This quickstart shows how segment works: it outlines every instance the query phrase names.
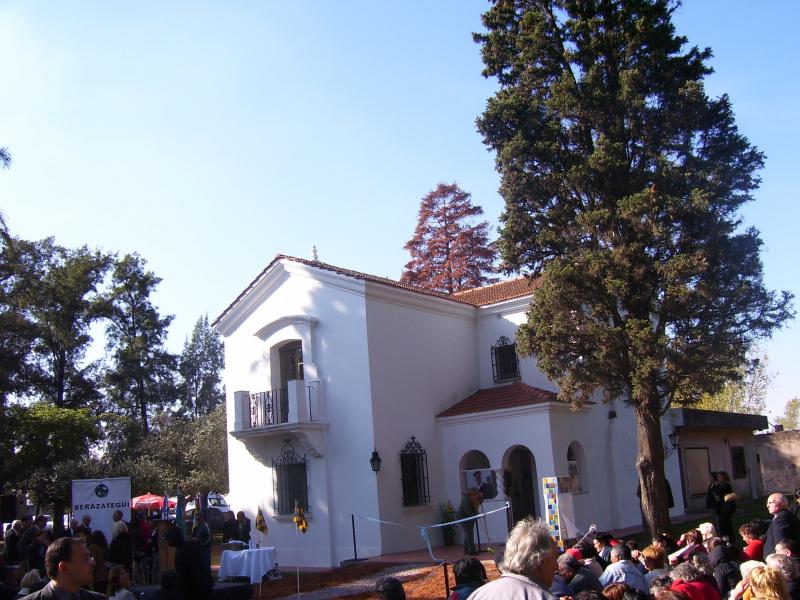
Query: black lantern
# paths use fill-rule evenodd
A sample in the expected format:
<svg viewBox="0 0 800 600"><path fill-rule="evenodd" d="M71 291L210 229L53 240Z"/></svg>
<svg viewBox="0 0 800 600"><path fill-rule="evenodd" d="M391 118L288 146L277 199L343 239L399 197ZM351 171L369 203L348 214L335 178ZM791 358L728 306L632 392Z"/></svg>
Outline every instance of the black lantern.
<svg viewBox="0 0 800 600"><path fill-rule="evenodd" d="M382 459L380 457L377 450L373 450L372 455L369 462L374 473L376 473L380 471Z"/></svg>
<svg viewBox="0 0 800 600"><path fill-rule="evenodd" d="M677 431L673 429L673 431L667 435L669 442L670 446L664 445L665 454L667 457L671 456L677 448L678 444L678 435Z"/></svg>

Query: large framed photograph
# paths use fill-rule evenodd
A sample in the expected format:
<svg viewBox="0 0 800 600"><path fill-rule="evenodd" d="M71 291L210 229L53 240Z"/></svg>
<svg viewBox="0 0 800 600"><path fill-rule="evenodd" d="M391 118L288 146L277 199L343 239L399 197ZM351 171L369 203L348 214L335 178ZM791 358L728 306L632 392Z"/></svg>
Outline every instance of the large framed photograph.
<svg viewBox="0 0 800 600"><path fill-rule="evenodd" d="M497 495L496 474L492 469L486 468L484 469L464 470L465 491L471 488L475 488L482 494L484 499L494 499Z"/></svg>

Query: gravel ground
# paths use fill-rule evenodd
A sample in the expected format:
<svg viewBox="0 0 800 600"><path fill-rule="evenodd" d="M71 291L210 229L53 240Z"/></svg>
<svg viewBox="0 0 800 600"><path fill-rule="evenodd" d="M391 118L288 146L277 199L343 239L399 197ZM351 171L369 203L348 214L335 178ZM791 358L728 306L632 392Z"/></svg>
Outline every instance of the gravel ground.
<svg viewBox="0 0 800 600"><path fill-rule="evenodd" d="M431 569L432 565L427 564L423 565L404 565L397 567L388 568L386 571L379 573L338 586L302 593L298 596L295 594L286 597L295 597L304 600L325 600L373 591L376 583L381 578L388 575L396 577L402 581Z"/></svg>

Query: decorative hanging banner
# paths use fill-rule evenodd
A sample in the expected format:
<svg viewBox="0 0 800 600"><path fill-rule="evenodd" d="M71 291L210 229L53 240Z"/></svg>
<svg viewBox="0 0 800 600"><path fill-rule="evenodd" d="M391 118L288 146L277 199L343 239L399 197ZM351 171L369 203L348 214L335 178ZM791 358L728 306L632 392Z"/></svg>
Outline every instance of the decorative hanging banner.
<svg viewBox="0 0 800 600"><path fill-rule="evenodd" d="M546 510L546 519L552 535L556 541L560 549L564 550L564 542L561 536L560 517L558 503L558 482L556 477L546 477L542 479L543 487L543 492Z"/></svg>
<svg viewBox="0 0 800 600"><path fill-rule="evenodd" d="M124 521L131 521L131 477L121 477L119 478L72 480L72 516L80 521L84 515L89 515L91 519L91 527L93 531L101 530L109 541L112 537L113 513L117 510L122 511Z"/></svg>

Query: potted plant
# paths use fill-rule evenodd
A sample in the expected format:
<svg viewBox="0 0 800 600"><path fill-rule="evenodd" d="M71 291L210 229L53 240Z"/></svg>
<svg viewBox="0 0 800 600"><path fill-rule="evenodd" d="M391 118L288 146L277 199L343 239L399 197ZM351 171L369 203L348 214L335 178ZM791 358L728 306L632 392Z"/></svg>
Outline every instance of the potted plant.
<svg viewBox="0 0 800 600"><path fill-rule="evenodd" d="M456 512L450 500L439 504L442 522L446 523L456 520ZM451 546L455 544L456 531L456 527L452 525L448 525L441 527L444 546Z"/></svg>

